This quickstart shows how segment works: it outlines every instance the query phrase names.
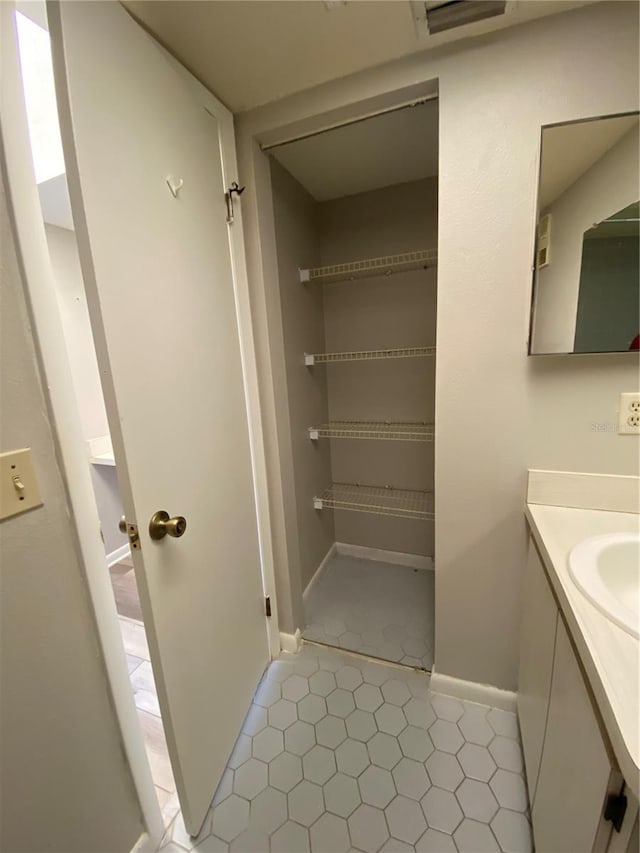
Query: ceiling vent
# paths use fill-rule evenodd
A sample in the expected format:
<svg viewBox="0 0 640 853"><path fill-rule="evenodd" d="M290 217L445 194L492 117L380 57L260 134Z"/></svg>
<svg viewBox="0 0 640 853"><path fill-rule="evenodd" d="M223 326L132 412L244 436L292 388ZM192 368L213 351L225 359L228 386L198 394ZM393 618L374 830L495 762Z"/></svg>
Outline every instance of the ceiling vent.
<svg viewBox="0 0 640 853"><path fill-rule="evenodd" d="M504 14L506 9L506 0L425 0L412 3L417 26L420 35L432 35L489 18Z"/></svg>

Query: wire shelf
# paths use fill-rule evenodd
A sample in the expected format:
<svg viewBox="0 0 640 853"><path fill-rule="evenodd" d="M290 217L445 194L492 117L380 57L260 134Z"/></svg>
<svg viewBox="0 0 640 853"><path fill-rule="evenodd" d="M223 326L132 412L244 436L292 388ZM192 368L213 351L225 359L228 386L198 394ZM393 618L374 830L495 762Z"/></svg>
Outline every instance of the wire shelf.
<svg viewBox="0 0 640 853"><path fill-rule="evenodd" d="M316 282L327 283L343 281L349 281L379 275L391 275L396 272L402 272L414 269L424 269L434 266L437 262L437 250L427 249L374 258L366 259L309 269L299 269L300 282Z"/></svg>
<svg viewBox="0 0 640 853"><path fill-rule="evenodd" d="M316 440L323 438L329 438L387 440L419 442L432 442L434 438L434 424L426 422L358 421L334 421L324 425L309 428L309 439Z"/></svg>
<svg viewBox="0 0 640 853"><path fill-rule="evenodd" d="M433 520L435 516L433 490L413 490L396 488L392 486L380 486L345 483L334 483L319 496L314 497L313 502L314 509L330 508L396 517L423 520Z"/></svg>
<svg viewBox="0 0 640 853"><path fill-rule="evenodd" d="M408 358L417 357L436 356L436 346L424 346L422 347L414 347L390 349L343 352L305 354L305 364L309 366L319 363L326 363L367 360Z"/></svg>

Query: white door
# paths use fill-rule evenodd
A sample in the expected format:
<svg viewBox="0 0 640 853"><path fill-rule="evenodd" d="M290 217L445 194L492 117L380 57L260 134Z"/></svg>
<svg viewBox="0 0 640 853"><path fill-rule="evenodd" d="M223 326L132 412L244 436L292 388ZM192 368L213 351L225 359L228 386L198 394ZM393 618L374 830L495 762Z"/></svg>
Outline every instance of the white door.
<svg viewBox="0 0 640 853"><path fill-rule="evenodd" d="M262 672L269 658L247 419L217 123L196 101L156 46L117 2L64 3L49 7L60 116L78 244L127 521L138 525L141 549L134 552L134 563L168 746L186 827L193 834L200 828ZM158 509L187 519L184 536L153 541L149 534L149 520Z"/></svg>

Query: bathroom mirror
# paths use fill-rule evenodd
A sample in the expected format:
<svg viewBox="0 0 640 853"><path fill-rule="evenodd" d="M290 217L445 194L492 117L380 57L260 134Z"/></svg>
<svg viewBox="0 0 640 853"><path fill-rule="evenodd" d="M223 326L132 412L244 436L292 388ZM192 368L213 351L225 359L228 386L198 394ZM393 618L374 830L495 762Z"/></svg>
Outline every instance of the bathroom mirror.
<svg viewBox="0 0 640 853"><path fill-rule="evenodd" d="M542 133L529 354L626 352L639 349L640 313L639 228L639 125L638 112L542 127Z"/></svg>

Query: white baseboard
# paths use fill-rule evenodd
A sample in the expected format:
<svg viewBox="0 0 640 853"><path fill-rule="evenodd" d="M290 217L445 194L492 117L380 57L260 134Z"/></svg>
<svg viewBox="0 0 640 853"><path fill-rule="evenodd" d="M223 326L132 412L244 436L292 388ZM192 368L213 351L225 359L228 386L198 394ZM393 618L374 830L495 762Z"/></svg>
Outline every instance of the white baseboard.
<svg viewBox="0 0 640 853"><path fill-rule="evenodd" d="M468 701L477 703L512 712L517 712L517 694L511 691L503 690L494 686L460 679L438 673L434 671L431 676L430 685L432 691Z"/></svg>
<svg viewBox="0 0 640 853"><path fill-rule="evenodd" d="M303 595L303 601L306 601L309 594L315 584L319 581L329 562L336 552L336 544L334 543L330 548L311 578L304 590Z"/></svg>
<svg viewBox="0 0 640 853"><path fill-rule="evenodd" d="M280 632L280 642L282 652L296 653L300 650L302 642L302 632L297 628L294 634Z"/></svg>
<svg viewBox="0 0 640 853"><path fill-rule="evenodd" d="M107 564L109 568L123 559L130 556L130 545L126 542L125 544L106 555Z"/></svg>
<svg viewBox="0 0 640 853"><path fill-rule="evenodd" d="M155 839L148 833L144 831L139 837L135 845L131 849L130 853L154 853L158 848L158 844L161 843L162 839Z"/></svg>
<svg viewBox="0 0 640 853"><path fill-rule="evenodd" d="M374 561L385 562L420 569L434 570L434 562L432 557L378 549L365 546L337 542L335 545L336 552L341 555L367 559Z"/></svg>

